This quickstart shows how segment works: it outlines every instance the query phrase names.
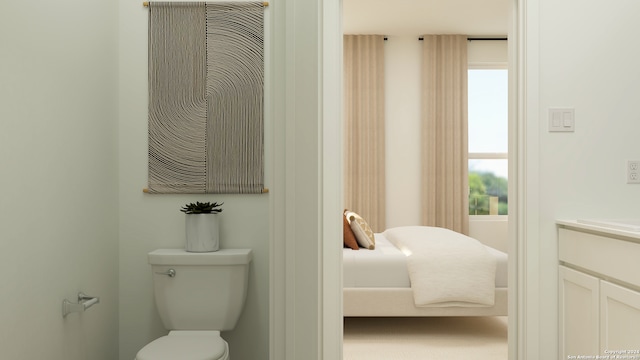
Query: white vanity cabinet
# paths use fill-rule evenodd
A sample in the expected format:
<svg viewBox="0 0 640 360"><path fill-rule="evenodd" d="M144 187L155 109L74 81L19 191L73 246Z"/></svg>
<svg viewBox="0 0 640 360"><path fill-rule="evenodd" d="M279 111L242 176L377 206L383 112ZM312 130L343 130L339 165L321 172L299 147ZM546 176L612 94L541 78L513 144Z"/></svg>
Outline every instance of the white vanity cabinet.
<svg viewBox="0 0 640 360"><path fill-rule="evenodd" d="M559 299L560 303L559 316L559 330L561 359L568 359L567 355L588 354L600 354L599 341L600 336L599 321L599 279L561 265L559 269Z"/></svg>
<svg viewBox="0 0 640 360"><path fill-rule="evenodd" d="M640 292L602 280L600 287L600 342L601 352L605 349L620 349L635 350L634 354L636 359L640 358Z"/></svg>
<svg viewBox="0 0 640 360"><path fill-rule="evenodd" d="M623 355L631 355L640 358L640 232L623 231L582 224L575 221L558 221L559 243L559 311L560 359L568 359L572 356L586 356L609 355L616 351L624 351Z"/></svg>

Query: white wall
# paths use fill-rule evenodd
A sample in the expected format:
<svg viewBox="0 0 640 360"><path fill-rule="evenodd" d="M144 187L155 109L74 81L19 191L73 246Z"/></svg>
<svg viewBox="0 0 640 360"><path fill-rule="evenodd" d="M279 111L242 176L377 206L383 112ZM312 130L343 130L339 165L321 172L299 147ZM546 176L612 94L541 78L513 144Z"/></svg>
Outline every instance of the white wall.
<svg viewBox="0 0 640 360"><path fill-rule="evenodd" d="M484 215L471 217L469 224L469 235L486 245L494 248L503 252L508 253L509 244L508 231L508 216L488 215Z"/></svg>
<svg viewBox="0 0 640 360"><path fill-rule="evenodd" d="M3 0L0 4L0 271L0 359L109 360L117 358L118 256L117 188L117 68L116 57L117 7L114 2L91 0L26 1ZM82 314L73 313L63 320L60 306L65 298L75 302L79 291L100 297L100 302Z"/></svg>
<svg viewBox="0 0 640 360"><path fill-rule="evenodd" d="M479 67L484 68L491 68L492 66L496 66L500 68L506 68L508 61L508 45L507 41L501 40L472 40L468 42L468 61L470 69Z"/></svg>
<svg viewBox="0 0 640 360"><path fill-rule="evenodd" d="M233 360L254 360L267 359L269 354L269 199L272 194L250 195L150 195L142 192L147 183L147 29L148 9L142 6L142 2L121 0L119 21L120 77L119 179L120 263L120 359L125 360L133 359L138 350L152 340L167 333L157 314L153 298L150 266L147 262L147 253L158 248L180 248L184 246L184 214L178 210L185 203L195 201L224 201L224 209L221 215L221 248L252 248L254 256L249 276L249 288L244 311L235 330L221 334L229 343ZM266 177L270 179L270 140L267 134ZM269 45L266 45L266 68L269 69ZM267 133L271 131L271 118L266 118ZM265 12L265 21L269 22L269 8ZM270 74L266 74L268 86Z"/></svg>
<svg viewBox="0 0 640 360"><path fill-rule="evenodd" d="M385 44L385 112L386 180L387 228L399 226L415 225L421 223L421 208L420 195L421 173L420 158L421 146L420 138L421 130L420 107L422 42L418 40L418 36L389 36Z"/></svg>
<svg viewBox="0 0 640 360"><path fill-rule="evenodd" d="M530 239L539 246L540 304L540 359L549 359L557 357L557 244L555 219L640 217L640 185L626 185L625 160L640 160L640 143L636 140L640 129L640 109L637 104L640 91L640 69L637 64L640 53L640 44L636 36L640 28L636 17L640 10L640 2L632 0L574 2L570 0L538 0L532 2L532 7L538 4L539 18L533 12L529 19L540 32L529 34L530 46L538 46L539 56L535 58L535 48L530 49L530 62L534 64L539 60L538 78L531 81L529 89L534 92L537 79L539 83L539 104L532 103L529 113L538 116L529 120L538 124L538 133L529 139L539 138L539 174L529 174L535 183L539 181L539 199L530 200L539 205L539 239ZM575 107L575 133L551 133L547 131L549 107ZM533 149L537 148L535 143L528 145Z"/></svg>

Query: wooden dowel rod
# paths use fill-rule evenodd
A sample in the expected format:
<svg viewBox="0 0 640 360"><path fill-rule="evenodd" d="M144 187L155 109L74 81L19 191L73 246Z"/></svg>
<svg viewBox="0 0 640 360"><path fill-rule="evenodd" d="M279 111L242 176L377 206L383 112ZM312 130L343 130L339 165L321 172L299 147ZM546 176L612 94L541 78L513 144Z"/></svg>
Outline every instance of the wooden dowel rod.
<svg viewBox="0 0 640 360"><path fill-rule="evenodd" d="M269 192L269 188L263 188L261 192L262 193L267 193ZM147 188L143 188L143 193L150 193L149 189Z"/></svg>
<svg viewBox="0 0 640 360"><path fill-rule="evenodd" d="M149 3L150 2L147 1L143 2L143 6L146 7L150 6L149 5ZM269 6L269 2L263 2L263 6L265 7Z"/></svg>

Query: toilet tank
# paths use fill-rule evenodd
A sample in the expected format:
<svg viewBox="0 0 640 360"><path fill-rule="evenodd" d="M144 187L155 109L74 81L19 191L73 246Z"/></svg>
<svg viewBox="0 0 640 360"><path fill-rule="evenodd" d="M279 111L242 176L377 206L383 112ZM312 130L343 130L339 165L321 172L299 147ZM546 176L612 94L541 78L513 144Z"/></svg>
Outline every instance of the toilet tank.
<svg viewBox="0 0 640 360"><path fill-rule="evenodd" d="M226 331L234 328L241 314L246 297L249 265L252 258L251 249L222 249L216 252L198 253L187 252L182 249L159 249L148 254L148 260L152 268L155 304L166 329L171 330L213 330Z"/></svg>

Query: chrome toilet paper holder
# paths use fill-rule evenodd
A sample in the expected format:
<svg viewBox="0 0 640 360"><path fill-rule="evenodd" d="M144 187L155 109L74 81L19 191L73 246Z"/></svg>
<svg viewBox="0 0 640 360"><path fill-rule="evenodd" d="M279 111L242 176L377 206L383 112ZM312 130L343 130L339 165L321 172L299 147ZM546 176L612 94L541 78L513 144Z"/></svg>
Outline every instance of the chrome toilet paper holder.
<svg viewBox="0 0 640 360"><path fill-rule="evenodd" d="M64 319L68 314L76 312L83 312L95 304L99 303L99 297L88 296L82 292L78 292L78 303L73 303L68 300L67 299L63 300L62 309L62 313Z"/></svg>

